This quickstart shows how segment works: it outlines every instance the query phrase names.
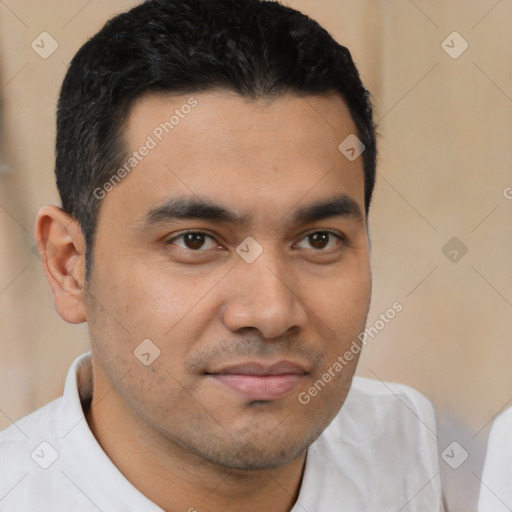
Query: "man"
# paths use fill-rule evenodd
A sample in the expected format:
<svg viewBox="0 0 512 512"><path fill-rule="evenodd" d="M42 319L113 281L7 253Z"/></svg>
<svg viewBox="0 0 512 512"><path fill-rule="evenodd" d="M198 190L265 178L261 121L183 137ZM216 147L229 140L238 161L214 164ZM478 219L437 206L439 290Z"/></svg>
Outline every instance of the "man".
<svg viewBox="0 0 512 512"><path fill-rule="evenodd" d="M273 2L254 0L151 0L109 21L75 56L64 81L58 105L56 176L63 207L47 206L39 210L35 230L58 314L69 323L88 323L92 351L77 360L70 369L63 397L11 426L0 436L0 507L2 511L242 511L436 511L442 509L433 408L423 396L408 388L353 377L362 346L371 290L367 216L375 180L376 145L370 102L348 51L336 43L318 24L296 11Z"/></svg>

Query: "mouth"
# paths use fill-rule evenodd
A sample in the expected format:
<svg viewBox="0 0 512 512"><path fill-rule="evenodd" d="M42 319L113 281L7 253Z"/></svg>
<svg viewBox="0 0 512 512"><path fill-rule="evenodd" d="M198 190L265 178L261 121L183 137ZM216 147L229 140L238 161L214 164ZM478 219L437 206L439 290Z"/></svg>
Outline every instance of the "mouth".
<svg viewBox="0 0 512 512"><path fill-rule="evenodd" d="M222 386L251 400L263 401L283 398L297 388L309 372L302 365L288 361L280 361L274 364L270 365L255 361L247 362L223 368L213 372L206 372L207 376Z"/></svg>

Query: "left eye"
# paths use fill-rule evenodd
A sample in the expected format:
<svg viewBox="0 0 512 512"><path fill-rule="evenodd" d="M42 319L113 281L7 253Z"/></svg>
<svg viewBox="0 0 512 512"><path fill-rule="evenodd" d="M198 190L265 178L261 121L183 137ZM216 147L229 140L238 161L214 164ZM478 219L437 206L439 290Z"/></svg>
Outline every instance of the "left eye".
<svg viewBox="0 0 512 512"><path fill-rule="evenodd" d="M195 251L212 249L216 247L217 245L214 239L210 236L204 233L194 232L186 232L188 233L183 233L169 240L168 243L173 243L178 246L182 248L191 250ZM181 244L176 242L182 240Z"/></svg>
<svg viewBox="0 0 512 512"><path fill-rule="evenodd" d="M309 247L300 247L307 249L313 248L315 250L321 250L332 249L336 247L342 240L340 236L330 232L316 232L308 234L304 237L302 242L303 244L305 240L309 245ZM296 245L300 246L300 243Z"/></svg>

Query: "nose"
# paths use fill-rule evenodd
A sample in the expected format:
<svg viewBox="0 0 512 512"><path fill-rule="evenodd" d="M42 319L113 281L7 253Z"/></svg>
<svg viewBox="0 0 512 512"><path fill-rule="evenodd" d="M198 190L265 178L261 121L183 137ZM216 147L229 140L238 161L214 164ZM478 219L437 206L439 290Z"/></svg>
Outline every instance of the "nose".
<svg viewBox="0 0 512 512"><path fill-rule="evenodd" d="M264 338L274 338L284 335L289 331L298 331L303 329L306 323L308 315L306 306L299 296L299 292L296 280L290 270L285 270L284 265L272 264L269 258L260 257L257 261L249 264L241 260L230 274L229 282L225 283L227 295L222 314L224 325L233 332L250 329L257 329Z"/></svg>

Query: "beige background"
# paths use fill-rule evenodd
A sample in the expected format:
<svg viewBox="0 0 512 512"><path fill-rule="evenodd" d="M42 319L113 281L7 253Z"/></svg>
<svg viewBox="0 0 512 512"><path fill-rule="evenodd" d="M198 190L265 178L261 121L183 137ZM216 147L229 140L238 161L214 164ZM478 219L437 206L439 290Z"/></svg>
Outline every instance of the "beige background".
<svg viewBox="0 0 512 512"><path fill-rule="evenodd" d="M405 309L369 343L358 368L359 375L410 384L431 398L438 412L440 453L451 441L457 441L470 456L456 471L440 460L449 510L469 512L475 508L488 431L492 418L512 401L511 343L512 311L512 199L512 152L512 62L509 56L512 30L512 3L507 0L295 0L287 3L319 20L342 44L348 45L373 96L380 133L379 178L370 220L373 245L374 293L369 326L397 300ZM33 253L32 229L38 208L45 203L59 203L53 177L55 108L59 87L73 54L112 15L138 3L130 0L0 0L0 237L0 429L61 394L66 371L74 358L88 349L87 326L69 326L57 316L39 259ZM31 42L43 31L50 33L60 47L46 60L32 50ZM467 50L455 60L442 49L441 42L455 30L470 44ZM452 237L458 237L469 250L458 262L451 262L441 250Z"/></svg>

